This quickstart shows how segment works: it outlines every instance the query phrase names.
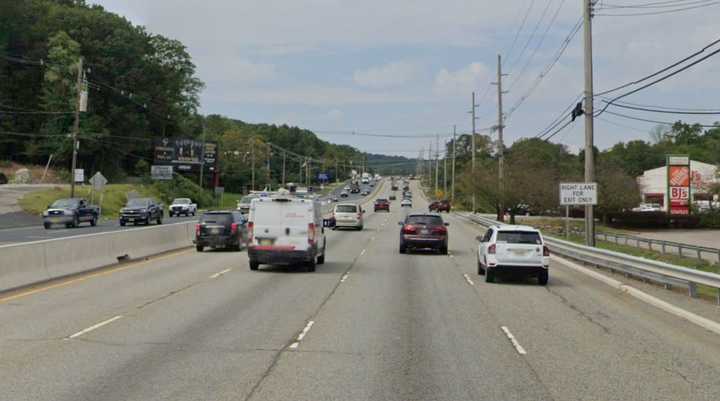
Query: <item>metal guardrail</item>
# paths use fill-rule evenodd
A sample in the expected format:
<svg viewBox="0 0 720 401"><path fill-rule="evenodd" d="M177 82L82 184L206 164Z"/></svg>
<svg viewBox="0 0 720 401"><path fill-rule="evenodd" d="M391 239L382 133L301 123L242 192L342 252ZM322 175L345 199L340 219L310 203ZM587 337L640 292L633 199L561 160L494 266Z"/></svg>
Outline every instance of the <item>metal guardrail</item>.
<svg viewBox="0 0 720 401"><path fill-rule="evenodd" d="M657 245L662 253L668 253L668 249L676 249L680 256L687 256L682 252L685 250L692 252L699 259L703 259L703 254L711 254L717 256L720 263L720 248L715 248L702 246L698 246L690 244L649 238L623 234L601 233L596 233L596 238L611 242L618 244L633 245L639 248L643 248L642 244L646 244L648 250L659 250L653 245Z"/></svg>
<svg viewBox="0 0 720 401"><path fill-rule="evenodd" d="M718 289L717 301L720 305L720 274L716 274L643 258L603 249L586 246L548 236L544 236L546 243L553 253L588 264L601 267L662 284L668 289L675 285L687 286L690 297L697 297L697 285L702 285ZM503 224L492 219L475 215L457 214L484 226Z"/></svg>

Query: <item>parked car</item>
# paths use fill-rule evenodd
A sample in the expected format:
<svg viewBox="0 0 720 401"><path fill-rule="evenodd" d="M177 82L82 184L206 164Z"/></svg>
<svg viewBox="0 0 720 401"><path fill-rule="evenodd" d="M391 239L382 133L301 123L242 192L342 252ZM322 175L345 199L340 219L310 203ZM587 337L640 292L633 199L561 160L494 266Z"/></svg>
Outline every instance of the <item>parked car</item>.
<svg viewBox="0 0 720 401"><path fill-rule="evenodd" d="M539 285L546 285L549 277L549 259L550 253L548 248L545 244L541 232L533 227L517 225L501 225L490 227L483 236L476 237L479 242L477 256L478 274L486 276L486 282L494 282L497 275L507 274L518 275L536 275Z"/></svg>
<svg viewBox="0 0 720 401"><path fill-rule="evenodd" d="M433 249L442 254L448 254L448 231L446 227L450 224L443 221L441 215L434 213L414 213L408 215L404 221L398 222L401 227L400 234L399 252L404 255L408 250L419 249Z"/></svg>
<svg viewBox="0 0 720 401"><path fill-rule="evenodd" d="M175 198L169 207L169 217L185 215L186 217L190 215L195 216L197 212L197 204L193 203L190 198Z"/></svg>
<svg viewBox="0 0 720 401"><path fill-rule="evenodd" d="M374 211L376 212L379 210L384 210L388 212L390 212L390 203L387 199L383 198L377 198L374 204Z"/></svg>
<svg viewBox="0 0 720 401"><path fill-rule="evenodd" d="M409 199L403 199L401 202L401 207L412 207L412 201Z"/></svg>
<svg viewBox="0 0 720 401"><path fill-rule="evenodd" d="M91 226L96 226L100 214L100 210L97 206L89 204L86 199L80 198L69 198L67 199L59 199L52 203L42 215L43 219L43 225L45 229L49 229L54 224L63 224L67 227L78 227L81 222L89 222Z"/></svg>
<svg viewBox="0 0 720 401"><path fill-rule="evenodd" d="M326 248L325 227L327 223L321 216L321 202L316 198L299 198L283 195L278 195L254 199L251 204L248 225L248 250L249 266L251 270L257 270L261 264L301 264L305 266L307 271L315 271L316 265L325 263Z"/></svg>
<svg viewBox="0 0 720 401"><path fill-rule="evenodd" d="M449 200L443 200L439 201L436 201L432 202L429 206L429 211L441 212L444 211L448 213L449 213L451 209L451 205Z"/></svg>
<svg viewBox="0 0 720 401"><path fill-rule="evenodd" d="M363 220L364 211L359 205L352 203L341 203L334 206L333 210L334 228L344 228L344 227L362 230L364 226L364 218Z"/></svg>
<svg viewBox="0 0 720 401"><path fill-rule="evenodd" d="M119 224L124 227L127 223L132 223L136 225L141 222L148 225L151 221L155 221L159 224L162 224L162 220L164 216L164 210L163 205L159 203L152 198L136 198L128 200L128 201L125 207L120 210Z"/></svg>
<svg viewBox="0 0 720 401"><path fill-rule="evenodd" d="M640 205L632 209L633 212L658 212L663 210L660 204L656 203L641 203Z"/></svg>
<svg viewBox="0 0 720 401"><path fill-rule="evenodd" d="M240 211L208 211L202 215L199 222L196 226L194 243L198 252L202 252L206 247L219 248L225 248L238 251L247 244L247 228L246 219Z"/></svg>

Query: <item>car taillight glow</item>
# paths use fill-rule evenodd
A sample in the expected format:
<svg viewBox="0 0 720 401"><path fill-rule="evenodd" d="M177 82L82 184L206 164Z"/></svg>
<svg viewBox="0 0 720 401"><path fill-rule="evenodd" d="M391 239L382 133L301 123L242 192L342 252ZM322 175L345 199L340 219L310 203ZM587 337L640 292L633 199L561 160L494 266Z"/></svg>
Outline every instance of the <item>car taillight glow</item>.
<svg viewBox="0 0 720 401"><path fill-rule="evenodd" d="M550 252L548 247L547 246L543 246L543 256L550 256Z"/></svg>
<svg viewBox="0 0 720 401"><path fill-rule="evenodd" d="M308 244L310 245L314 245L316 238L316 228L314 223L309 223L308 226Z"/></svg>
<svg viewBox="0 0 720 401"><path fill-rule="evenodd" d="M408 224L406 224L403 228L402 230L403 234L415 234L417 233L417 229L415 226Z"/></svg>
<svg viewBox="0 0 720 401"><path fill-rule="evenodd" d="M196 224L195 229L196 237L200 236L201 229L201 225L200 224Z"/></svg>
<svg viewBox="0 0 720 401"><path fill-rule="evenodd" d="M248 222L247 226L248 230L248 241L251 242L253 241L254 237L254 222Z"/></svg>
<svg viewBox="0 0 720 401"><path fill-rule="evenodd" d="M432 229L432 234L438 234L445 235L447 234L447 230L446 227L442 226L437 226Z"/></svg>
<svg viewBox="0 0 720 401"><path fill-rule="evenodd" d="M231 226L231 234L235 235L238 231L238 223L232 223Z"/></svg>
<svg viewBox="0 0 720 401"><path fill-rule="evenodd" d="M488 254L495 254L496 252L496 246L495 244L491 244L488 248Z"/></svg>

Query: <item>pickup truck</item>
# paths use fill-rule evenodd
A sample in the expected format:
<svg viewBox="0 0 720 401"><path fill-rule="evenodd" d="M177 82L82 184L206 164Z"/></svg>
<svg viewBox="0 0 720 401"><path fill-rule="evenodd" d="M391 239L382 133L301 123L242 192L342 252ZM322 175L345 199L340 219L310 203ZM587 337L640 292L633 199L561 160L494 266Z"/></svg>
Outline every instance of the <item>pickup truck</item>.
<svg viewBox="0 0 720 401"><path fill-rule="evenodd" d="M80 198L70 198L66 199L59 199L52 203L43 214L43 225L45 229L49 229L54 224L65 224L66 228L78 227L81 222L89 222L91 226L96 226L97 222L99 218L100 210L97 206L89 204L86 199Z"/></svg>
<svg viewBox="0 0 720 401"><path fill-rule="evenodd" d="M175 198L169 207L169 217L185 215L186 217L190 215L195 216L197 212L197 204L193 203L190 198Z"/></svg>
<svg viewBox="0 0 720 401"><path fill-rule="evenodd" d="M438 201L432 202L429 206L429 211L434 211L438 213L439 213L443 211L449 213L451 210L451 204L449 200L440 200L442 201Z"/></svg>
<svg viewBox="0 0 720 401"><path fill-rule="evenodd" d="M125 207L120 210L120 214L119 225L124 226L128 223L132 223L136 225L141 222L148 225L151 221L155 221L159 224L162 224L162 219L164 215L164 210L163 205L150 198L133 198L128 201Z"/></svg>

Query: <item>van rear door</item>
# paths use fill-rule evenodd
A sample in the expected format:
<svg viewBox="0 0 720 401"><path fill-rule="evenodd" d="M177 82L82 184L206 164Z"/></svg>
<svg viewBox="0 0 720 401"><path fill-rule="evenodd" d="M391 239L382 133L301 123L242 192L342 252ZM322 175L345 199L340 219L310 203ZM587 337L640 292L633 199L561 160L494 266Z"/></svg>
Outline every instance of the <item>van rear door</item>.
<svg viewBox="0 0 720 401"><path fill-rule="evenodd" d="M254 200L251 209L250 221L253 222L254 245L270 250L287 251L303 251L308 249L308 238L309 224L314 223L314 209L311 201L301 199L267 198Z"/></svg>
<svg viewBox="0 0 720 401"><path fill-rule="evenodd" d="M496 245L496 256L499 264L506 265L531 266L543 266L543 246L542 239L539 233L535 231L509 230L500 230L497 232Z"/></svg>

